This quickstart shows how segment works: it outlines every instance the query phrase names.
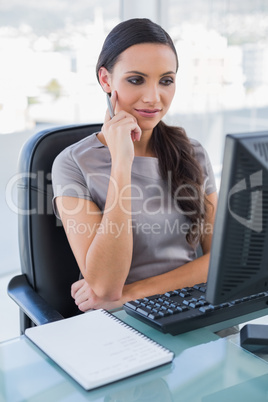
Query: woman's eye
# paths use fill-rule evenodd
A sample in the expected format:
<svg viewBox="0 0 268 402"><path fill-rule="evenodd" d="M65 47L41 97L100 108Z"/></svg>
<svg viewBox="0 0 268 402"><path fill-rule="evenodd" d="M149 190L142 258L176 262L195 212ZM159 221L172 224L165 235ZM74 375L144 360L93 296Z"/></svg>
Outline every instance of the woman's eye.
<svg viewBox="0 0 268 402"><path fill-rule="evenodd" d="M169 77L165 78L164 78L159 82L163 85L168 86L174 83L174 82L173 78Z"/></svg>
<svg viewBox="0 0 268 402"><path fill-rule="evenodd" d="M138 85L142 84L144 82L144 78L142 77L130 77L129 79L128 77L128 82L132 83L130 84Z"/></svg>

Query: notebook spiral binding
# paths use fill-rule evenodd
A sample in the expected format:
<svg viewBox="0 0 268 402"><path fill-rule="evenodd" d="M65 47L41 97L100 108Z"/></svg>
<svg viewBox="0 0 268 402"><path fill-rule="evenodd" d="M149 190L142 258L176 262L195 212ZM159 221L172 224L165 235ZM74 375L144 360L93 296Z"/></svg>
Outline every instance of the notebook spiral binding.
<svg viewBox="0 0 268 402"><path fill-rule="evenodd" d="M135 333L141 337L139 338L142 338L146 340L150 343L154 344L156 346L160 349L166 352L171 352L173 355L174 353L162 345L155 341L153 339L142 333L130 325L126 323L108 311L103 309L103 312L111 318L111 319L116 321L120 323L123 327L128 328L131 332Z"/></svg>

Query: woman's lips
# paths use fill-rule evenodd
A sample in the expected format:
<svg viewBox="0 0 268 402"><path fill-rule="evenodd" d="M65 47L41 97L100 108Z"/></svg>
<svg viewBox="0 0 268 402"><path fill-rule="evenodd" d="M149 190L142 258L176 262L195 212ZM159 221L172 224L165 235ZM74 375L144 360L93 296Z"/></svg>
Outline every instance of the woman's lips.
<svg viewBox="0 0 268 402"><path fill-rule="evenodd" d="M135 111L143 117L147 117L152 118L156 116L161 110L162 109L135 109Z"/></svg>

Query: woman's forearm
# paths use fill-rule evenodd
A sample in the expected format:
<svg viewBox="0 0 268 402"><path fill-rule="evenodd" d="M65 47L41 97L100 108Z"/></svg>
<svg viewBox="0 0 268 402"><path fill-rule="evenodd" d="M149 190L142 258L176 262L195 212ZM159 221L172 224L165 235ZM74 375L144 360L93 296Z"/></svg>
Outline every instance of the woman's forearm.
<svg viewBox="0 0 268 402"><path fill-rule="evenodd" d="M184 265L166 273L135 282L124 286L122 298L122 304L129 300L134 300L138 298L142 298L156 294L162 294L168 291L178 289L189 286L190 287L198 283L202 283L207 281L207 278L210 254L208 253Z"/></svg>
<svg viewBox="0 0 268 402"><path fill-rule="evenodd" d="M103 299L116 300L120 299L122 290L130 268L132 258L133 244L131 213L131 169L127 167L123 169L121 168L112 168L111 177L109 185L105 207L101 222L94 238L88 249L86 256L85 267L83 274L86 280L90 285L96 294Z"/></svg>
<svg viewBox="0 0 268 402"><path fill-rule="evenodd" d="M84 279L76 282L72 285L72 296L81 311L86 311L90 309L102 308L110 310L120 307L128 301L156 294L161 294L167 291L178 289L187 286L192 286L206 281L209 255L205 255L181 267L167 273L132 283L124 286L121 298L115 301L101 299L95 295L90 286Z"/></svg>
<svg viewBox="0 0 268 402"><path fill-rule="evenodd" d="M110 116L108 111L107 111L101 133L98 134L99 140L108 146L111 159L111 173L110 178L104 211L100 224L100 228L96 232L94 237L88 247L85 259L84 277L92 288L96 295L104 300L120 300L125 282L130 269L132 257L133 245L131 210L131 171L135 153L134 150L133 139L140 141L141 135L141 130L134 116L120 109L114 116ZM117 92L114 92L111 98L112 105L115 110L117 98Z"/></svg>

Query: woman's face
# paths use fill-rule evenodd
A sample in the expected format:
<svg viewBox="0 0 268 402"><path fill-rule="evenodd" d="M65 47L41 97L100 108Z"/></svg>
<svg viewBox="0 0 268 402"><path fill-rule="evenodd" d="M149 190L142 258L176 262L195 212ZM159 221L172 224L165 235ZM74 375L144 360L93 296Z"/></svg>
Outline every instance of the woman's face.
<svg viewBox="0 0 268 402"><path fill-rule="evenodd" d="M168 45L147 43L132 46L124 51L119 57L110 76L110 82L111 90L117 90L117 101L115 111L123 110L135 116L142 131L150 131L154 128L167 112L172 101L175 91L176 67L176 58L172 49Z"/></svg>

